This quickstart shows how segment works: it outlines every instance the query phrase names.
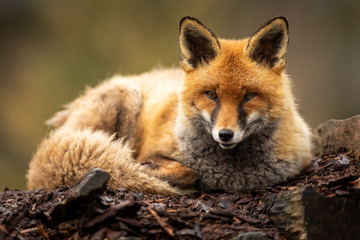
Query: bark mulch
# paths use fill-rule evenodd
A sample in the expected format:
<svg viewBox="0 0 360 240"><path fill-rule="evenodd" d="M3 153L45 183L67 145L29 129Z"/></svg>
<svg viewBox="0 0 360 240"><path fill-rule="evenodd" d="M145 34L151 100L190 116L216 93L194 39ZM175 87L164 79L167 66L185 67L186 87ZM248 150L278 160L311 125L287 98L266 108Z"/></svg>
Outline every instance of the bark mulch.
<svg viewBox="0 0 360 240"><path fill-rule="evenodd" d="M165 239L274 239L279 240L284 239L277 228L272 224L264 199L268 193L279 193L301 186L311 186L319 192L329 197L344 197L354 199L360 199L359 191L351 187L360 184L360 162L355 160L352 152L342 152L315 159L300 175L287 183L261 190L231 194L223 193L201 193L183 196L168 197L145 194L140 192L123 189L110 189L106 188L104 192L91 198L72 204L64 216L58 217L54 212L56 205L67 198L71 189L66 186L51 190L39 190L33 191L4 189L0 194L0 239Z"/></svg>

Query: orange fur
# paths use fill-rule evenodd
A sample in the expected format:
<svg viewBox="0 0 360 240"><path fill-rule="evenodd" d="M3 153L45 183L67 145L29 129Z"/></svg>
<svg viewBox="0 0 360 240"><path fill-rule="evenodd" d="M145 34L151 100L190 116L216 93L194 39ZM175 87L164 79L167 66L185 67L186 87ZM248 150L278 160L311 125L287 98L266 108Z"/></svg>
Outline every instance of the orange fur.
<svg viewBox="0 0 360 240"><path fill-rule="evenodd" d="M310 157L310 133L306 125L297 112L292 93L290 80L284 72L286 47L288 39L286 21L280 18L276 18L263 27L250 38L239 40L217 39L213 33L194 18L185 18L181 22L180 29L181 69L162 69L136 76L116 76L93 88L87 89L84 94L66 106L65 110L59 112L47 122L56 127L40 145L30 164L30 168L27 176L29 188L51 188L64 184L71 184L93 167L101 167L112 175L110 186L142 190L153 193L172 194L181 194L192 191L197 181L211 189L211 184L206 182L205 175L202 169L211 165L210 159L201 159L201 151L193 153L189 150L193 144L200 144L198 148L209 145L214 153L214 161L219 161L219 173L227 175L226 170L221 170L221 151L232 151L218 145L223 143L216 135L222 128L236 132L235 152L237 146L246 141L247 126L260 119L264 126L277 126L274 132L269 133L275 145L268 150L277 158L272 161L286 162L295 166L289 173L284 172L285 179L294 175L306 165ZM229 188L218 186L213 188L228 191L237 191L246 187L241 185ZM279 38L261 45L269 32ZM248 102L244 100L248 93L255 93ZM215 100L206 95L210 91L217 96ZM200 160L195 162L195 154L200 154ZM248 185L257 187L256 180ZM235 182L242 182L240 175L238 181L234 175ZM279 44L276 50L272 44ZM236 136L239 132L245 135Z"/></svg>

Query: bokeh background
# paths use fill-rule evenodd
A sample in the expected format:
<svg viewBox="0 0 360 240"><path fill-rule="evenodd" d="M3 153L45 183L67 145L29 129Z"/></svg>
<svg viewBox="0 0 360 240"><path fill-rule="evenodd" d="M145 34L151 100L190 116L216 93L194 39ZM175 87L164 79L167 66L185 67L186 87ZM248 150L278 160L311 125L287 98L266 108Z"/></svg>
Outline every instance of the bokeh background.
<svg viewBox="0 0 360 240"><path fill-rule="evenodd" d="M267 20L278 15L286 15L290 24L290 41L287 70L294 80L294 87L301 113L312 128L331 118L341 119L360 113L360 1L304 0L300 1L278 0L222 0L184 1L154 0L74 1L0 0L0 179L0 187L25 188L25 175L28 164L37 146L49 130L44 124L45 120L81 93L85 85L94 85L104 79L117 73L126 74L137 74L159 66L170 67L178 65L178 23L182 16L190 15L198 18L218 36L226 38L238 38L251 35Z"/></svg>

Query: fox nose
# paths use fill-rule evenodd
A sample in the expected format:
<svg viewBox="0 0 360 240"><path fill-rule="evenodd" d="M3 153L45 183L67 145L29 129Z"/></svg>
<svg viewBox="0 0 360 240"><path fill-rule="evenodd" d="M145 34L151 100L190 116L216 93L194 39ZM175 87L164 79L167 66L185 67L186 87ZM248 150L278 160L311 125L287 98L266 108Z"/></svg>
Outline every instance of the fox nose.
<svg viewBox="0 0 360 240"><path fill-rule="evenodd" d="M234 132L228 129L222 129L219 133L219 137L222 141L226 142L230 141L233 137L234 136Z"/></svg>

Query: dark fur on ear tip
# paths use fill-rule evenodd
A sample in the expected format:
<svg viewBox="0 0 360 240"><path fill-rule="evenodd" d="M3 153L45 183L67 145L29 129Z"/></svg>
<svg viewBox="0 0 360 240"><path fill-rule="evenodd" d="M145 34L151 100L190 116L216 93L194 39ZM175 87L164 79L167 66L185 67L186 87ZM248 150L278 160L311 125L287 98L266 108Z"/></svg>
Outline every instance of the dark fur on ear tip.
<svg viewBox="0 0 360 240"><path fill-rule="evenodd" d="M180 21L179 26L179 33L180 33L182 25L186 20L189 20L195 22L203 27L208 31L210 32L212 36L216 38L216 35L201 22L201 21L194 17L188 16L183 17Z"/></svg>
<svg viewBox="0 0 360 240"><path fill-rule="evenodd" d="M278 16L276 17L275 17L269 20L262 25L253 35L253 36L255 35L265 27L269 25L275 21L277 20L281 20L285 23L286 27L287 34L289 31L289 25L287 20L286 17L282 16Z"/></svg>
<svg viewBox="0 0 360 240"><path fill-rule="evenodd" d="M181 18L179 29L179 37L181 52L180 60L185 63L186 61L194 70L203 60L206 64L217 55L217 52L220 48L220 44L216 37L214 33L210 30L196 18L188 16ZM184 57L183 51L185 52L189 52L188 56Z"/></svg>
<svg viewBox="0 0 360 240"><path fill-rule="evenodd" d="M288 35L289 33L289 29L288 22L286 18L282 16L278 16L269 20L258 29L253 35L248 42L247 47L251 58L259 63L264 63L273 68L280 59L285 59L285 53L288 45L289 39Z"/></svg>
<svg viewBox="0 0 360 240"><path fill-rule="evenodd" d="M264 24L262 24L264 25L260 27L258 31L264 27L268 25L277 20L281 20L285 23L287 31L288 29L289 31L289 27L288 22L286 18L287 17L282 16L278 16L276 17L275 17L269 20ZM255 32L254 36L256 34Z"/></svg>
<svg viewBox="0 0 360 240"><path fill-rule="evenodd" d="M202 25L203 25L199 20L193 17L189 16L187 16L183 17L180 21L179 26L179 30L180 30L182 25L184 21L189 20L194 21Z"/></svg>

